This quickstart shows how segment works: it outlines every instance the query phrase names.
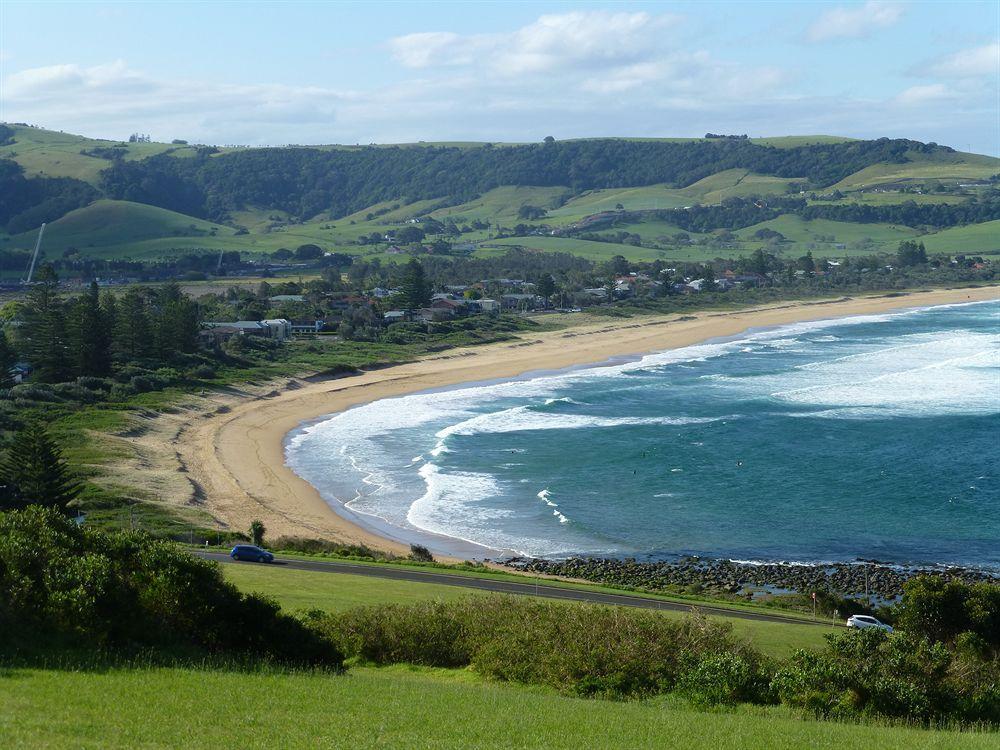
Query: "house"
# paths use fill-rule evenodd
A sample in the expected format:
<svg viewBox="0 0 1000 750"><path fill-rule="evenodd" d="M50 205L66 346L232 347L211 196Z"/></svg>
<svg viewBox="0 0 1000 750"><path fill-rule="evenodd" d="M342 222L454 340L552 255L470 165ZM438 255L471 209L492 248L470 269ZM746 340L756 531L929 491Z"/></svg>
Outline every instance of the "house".
<svg viewBox="0 0 1000 750"><path fill-rule="evenodd" d="M13 379L16 384L22 383L31 373L33 369L29 363L22 361L18 361L10 368L10 373Z"/></svg>
<svg viewBox="0 0 1000 750"><path fill-rule="evenodd" d="M255 335L265 337L271 336L271 329L260 321L245 321L217 322L206 322L202 324L206 328L232 328L240 335Z"/></svg>
<svg viewBox="0 0 1000 750"><path fill-rule="evenodd" d="M467 306L464 301L449 299L433 299L430 305L430 309L443 311L452 316L462 315L466 312Z"/></svg>
<svg viewBox="0 0 1000 750"><path fill-rule="evenodd" d="M497 300L486 298L474 301L474 303L482 313L497 313L501 310L501 305Z"/></svg>
<svg viewBox="0 0 1000 750"><path fill-rule="evenodd" d="M276 340L281 341L291 338L292 332L292 322L286 319L268 319L260 322L269 328L269 337Z"/></svg>
<svg viewBox="0 0 1000 750"><path fill-rule="evenodd" d="M536 295L532 294L505 294L501 296L501 304L503 309L518 310L533 310L537 305L540 298Z"/></svg>
<svg viewBox="0 0 1000 750"><path fill-rule="evenodd" d="M305 295L276 295L270 297L269 301L274 303L297 302L305 302L306 300Z"/></svg>
<svg viewBox="0 0 1000 750"><path fill-rule="evenodd" d="M233 326L223 325L217 325L199 331L199 339L202 344L213 348L227 341L234 336L242 335L242 330Z"/></svg>
<svg viewBox="0 0 1000 750"><path fill-rule="evenodd" d="M396 245L392 245L386 250L386 254L395 255L405 254L406 251L402 248ZM384 237L385 240L390 240L390 235L386 234Z"/></svg>
<svg viewBox="0 0 1000 750"><path fill-rule="evenodd" d="M436 308L423 308L416 311L415 315L416 319L426 322L438 322L450 319L454 315L449 311Z"/></svg>
<svg viewBox="0 0 1000 750"><path fill-rule="evenodd" d="M386 312L383 317L386 323L390 324L396 322L400 322L408 320L410 316L407 312L399 310L392 310Z"/></svg>
<svg viewBox="0 0 1000 750"><path fill-rule="evenodd" d="M393 290L377 287L367 292L368 295L377 299L383 299L388 297L397 292Z"/></svg>
<svg viewBox="0 0 1000 750"><path fill-rule="evenodd" d="M324 328L326 324L326 320L319 320L303 319L301 320L295 320L291 321L291 332L294 334L312 334L321 332Z"/></svg>

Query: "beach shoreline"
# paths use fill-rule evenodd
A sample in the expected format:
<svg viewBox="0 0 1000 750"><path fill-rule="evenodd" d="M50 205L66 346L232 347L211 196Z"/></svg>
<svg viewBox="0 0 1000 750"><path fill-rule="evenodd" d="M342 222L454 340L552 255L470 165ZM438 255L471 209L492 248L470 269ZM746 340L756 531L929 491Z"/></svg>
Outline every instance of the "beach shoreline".
<svg viewBox="0 0 1000 750"><path fill-rule="evenodd" d="M171 440L178 459L204 510L228 528L245 529L254 518L263 521L270 537L302 537L358 544L396 554L408 554L410 536L350 518L351 511L324 500L317 489L293 472L285 460L286 438L303 425L363 403L462 384L509 379L604 363L613 358L632 357L738 335L745 331L809 321L899 311L912 308L1000 299L1000 287L994 286L815 301L785 302L734 311L707 311L694 314L622 319L548 332L522 334L517 340L451 350L417 361L316 382L291 378L272 384L266 391L236 393L181 424Z"/></svg>

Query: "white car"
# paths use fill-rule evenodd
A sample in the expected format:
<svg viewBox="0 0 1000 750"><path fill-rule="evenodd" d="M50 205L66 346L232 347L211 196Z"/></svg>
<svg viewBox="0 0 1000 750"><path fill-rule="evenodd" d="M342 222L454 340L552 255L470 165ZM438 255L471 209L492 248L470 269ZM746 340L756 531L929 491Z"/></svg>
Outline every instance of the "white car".
<svg viewBox="0 0 1000 750"><path fill-rule="evenodd" d="M863 615L854 615L849 617L846 624L848 628L865 629L873 628L883 630L889 633L895 632L892 627L883 623L874 617Z"/></svg>

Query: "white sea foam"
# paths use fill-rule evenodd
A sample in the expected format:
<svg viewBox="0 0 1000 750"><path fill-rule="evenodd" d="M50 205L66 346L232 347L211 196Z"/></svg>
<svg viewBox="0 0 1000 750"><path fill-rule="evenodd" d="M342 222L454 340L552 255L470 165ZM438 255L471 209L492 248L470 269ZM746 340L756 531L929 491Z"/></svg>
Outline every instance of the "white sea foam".
<svg viewBox="0 0 1000 750"><path fill-rule="evenodd" d="M347 411L307 427L290 436L287 449L289 464L331 500L327 486L351 482L357 487L348 507L398 523L498 548L550 555L581 550L582 538L569 541L540 529L537 539L502 532L503 520L517 512L495 501L504 491L491 474L440 469L433 461L448 454L450 438L544 430L578 430L650 425L678 426L716 421L712 418L608 416L576 412L597 409L562 394L564 388L593 379L620 380L607 389L645 388L649 375L671 367L699 367L717 357L765 352L795 356L817 354L817 360L776 374L729 376L714 372L698 386L733 400L759 397L806 408L789 415L847 419L889 414L987 413L1000 412L1000 349L997 336L969 331L908 335L885 339L826 334L824 329L883 322L910 312L801 323L742 336L737 340L699 345L648 355L634 362L577 370L553 376L382 400ZM547 490L538 493L561 525L569 522ZM832 342L848 352L834 360L820 358ZM535 409L530 404L556 407L554 411Z"/></svg>
<svg viewBox="0 0 1000 750"><path fill-rule="evenodd" d="M626 417L614 418L580 414L564 414L540 412L524 405L504 410L478 415L439 430L435 435L441 442L454 435L468 436L486 433L492 434L538 430L563 430L652 425L682 425L714 422L717 418L683 417Z"/></svg>

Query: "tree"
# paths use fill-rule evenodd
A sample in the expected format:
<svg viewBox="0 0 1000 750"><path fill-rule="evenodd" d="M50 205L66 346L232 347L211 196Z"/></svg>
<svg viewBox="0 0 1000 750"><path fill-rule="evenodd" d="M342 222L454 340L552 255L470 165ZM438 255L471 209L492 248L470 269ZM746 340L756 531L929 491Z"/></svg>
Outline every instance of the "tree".
<svg viewBox="0 0 1000 750"><path fill-rule="evenodd" d="M12 387L15 384L13 375L11 371L16 362L16 355L4 331L0 328L0 388L4 389Z"/></svg>
<svg viewBox="0 0 1000 750"><path fill-rule="evenodd" d="M55 507L62 510L80 493L80 484L73 479L60 449L40 423L32 422L23 427L15 433L12 445L0 465L0 485L4 486L0 504L5 509L18 509L34 504Z"/></svg>
<svg viewBox="0 0 1000 750"><path fill-rule="evenodd" d="M280 248L272 253L272 258L279 261L285 261L290 259L294 257L294 253L290 250L286 248Z"/></svg>
<svg viewBox="0 0 1000 750"><path fill-rule="evenodd" d="M908 267L918 265L922 265L927 263L927 254L923 243L917 243L911 240L907 240L900 243L897 250L897 262L899 266Z"/></svg>
<svg viewBox="0 0 1000 750"><path fill-rule="evenodd" d="M717 286L716 281L716 276L714 268L711 264L705 264L700 273L703 283L701 287L701 291L710 291L715 290Z"/></svg>
<svg viewBox="0 0 1000 750"><path fill-rule="evenodd" d="M314 244L305 244L296 248L295 253L295 257L300 260L312 260L320 258L323 256L323 249Z"/></svg>
<svg viewBox="0 0 1000 750"><path fill-rule="evenodd" d="M539 278L536 291L541 296L547 300L555 293L556 287L554 280L550 273L547 272L542 274Z"/></svg>
<svg viewBox="0 0 1000 750"><path fill-rule="evenodd" d="M816 268L815 262L811 251L808 251L806 255L802 256L798 260L799 269L805 271L807 275L811 275L815 272Z"/></svg>
<svg viewBox="0 0 1000 750"><path fill-rule="evenodd" d="M251 524L249 530L252 544L259 547L262 547L264 543L264 536L266 532L266 528L260 519L254 519Z"/></svg>
<svg viewBox="0 0 1000 750"><path fill-rule="evenodd" d="M168 360L175 353L190 353L196 350L199 325L197 304L182 293L176 282L170 282L161 289L158 295L160 310L156 327L156 339L161 359Z"/></svg>
<svg viewBox="0 0 1000 750"><path fill-rule="evenodd" d="M768 268L768 261L763 250L759 248L753 252L747 267L750 272L762 275L766 275Z"/></svg>
<svg viewBox="0 0 1000 750"><path fill-rule="evenodd" d="M21 350L32 366L35 378L42 382L63 382L71 376L70 361L63 304L58 295L58 278L50 263L45 263L40 269L36 277L36 282L28 292L21 314L21 325L19 329L21 340Z"/></svg>
<svg viewBox="0 0 1000 750"><path fill-rule="evenodd" d="M396 234L396 241L405 244L420 242L425 238L426 234L422 228L416 225L408 225L400 229Z"/></svg>
<svg viewBox="0 0 1000 750"><path fill-rule="evenodd" d="M412 258L404 268L403 274L400 284L400 298L401 306L407 309L415 309L423 307L428 303L431 297L431 287L426 278L424 267L417 258Z"/></svg>
<svg viewBox="0 0 1000 750"><path fill-rule="evenodd" d="M151 351L151 327L146 301L137 289L128 289L121 299L114 331L114 353L124 361L132 361L148 357Z"/></svg>
<svg viewBox="0 0 1000 750"><path fill-rule="evenodd" d="M95 280L91 285L87 293L79 298L74 305L70 329L74 368L80 375L103 377L111 373L111 331L102 308L98 286Z"/></svg>

